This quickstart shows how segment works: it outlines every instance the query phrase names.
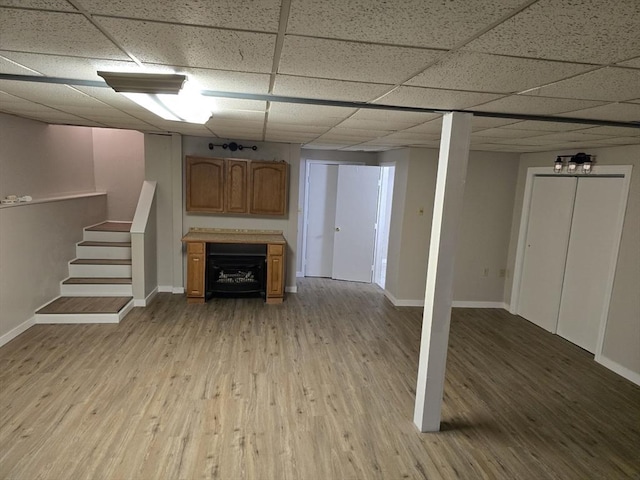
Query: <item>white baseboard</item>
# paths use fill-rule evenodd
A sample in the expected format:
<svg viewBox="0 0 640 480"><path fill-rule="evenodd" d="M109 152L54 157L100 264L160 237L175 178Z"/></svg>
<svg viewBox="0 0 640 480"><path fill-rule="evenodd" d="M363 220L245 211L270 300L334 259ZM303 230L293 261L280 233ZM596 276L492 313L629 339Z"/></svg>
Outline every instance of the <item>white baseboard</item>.
<svg viewBox="0 0 640 480"><path fill-rule="evenodd" d="M494 302L472 301L452 301L452 307L459 308L496 308L508 310L507 304L503 302Z"/></svg>
<svg viewBox="0 0 640 480"><path fill-rule="evenodd" d="M287 286L285 289L286 292L289 293L297 293L297 286Z"/></svg>
<svg viewBox="0 0 640 480"><path fill-rule="evenodd" d="M163 286L158 286L156 290L160 293L184 294L184 287Z"/></svg>
<svg viewBox="0 0 640 480"><path fill-rule="evenodd" d="M35 324L35 317L31 317L31 318L14 328L0 337L0 347L6 344L31 327Z"/></svg>
<svg viewBox="0 0 640 480"><path fill-rule="evenodd" d="M304 273L300 271L297 271L296 273L296 277L299 278L304 277Z"/></svg>
<svg viewBox="0 0 640 480"><path fill-rule="evenodd" d="M640 374L633 371L602 355L595 358L595 360L602 365L635 384L640 386Z"/></svg>
<svg viewBox="0 0 640 480"><path fill-rule="evenodd" d="M398 299L392 294L388 290L384 289L384 294L390 301L394 306L399 307L424 307L424 300L399 299Z"/></svg>
<svg viewBox="0 0 640 480"><path fill-rule="evenodd" d="M150 304L150 303L157 294L159 292L159 288L157 287L153 289L153 290L146 298L142 299L134 299L134 307L145 307Z"/></svg>

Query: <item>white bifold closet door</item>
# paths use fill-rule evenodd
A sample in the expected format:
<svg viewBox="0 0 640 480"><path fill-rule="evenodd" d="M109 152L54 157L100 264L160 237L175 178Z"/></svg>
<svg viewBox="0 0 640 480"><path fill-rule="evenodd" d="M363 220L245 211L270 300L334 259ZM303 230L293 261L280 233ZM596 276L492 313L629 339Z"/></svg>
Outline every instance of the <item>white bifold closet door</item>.
<svg viewBox="0 0 640 480"><path fill-rule="evenodd" d="M556 332L570 231L572 214L577 181L576 177L535 176L530 207L518 306L518 314L537 325L553 333Z"/></svg>
<svg viewBox="0 0 640 480"><path fill-rule="evenodd" d="M580 177L578 181L569 240L557 329L559 335L590 352L595 353L596 345L601 321L606 312L608 289L608 279L617 263L615 255L619 241L619 233L616 227L622 202L623 178L590 178Z"/></svg>

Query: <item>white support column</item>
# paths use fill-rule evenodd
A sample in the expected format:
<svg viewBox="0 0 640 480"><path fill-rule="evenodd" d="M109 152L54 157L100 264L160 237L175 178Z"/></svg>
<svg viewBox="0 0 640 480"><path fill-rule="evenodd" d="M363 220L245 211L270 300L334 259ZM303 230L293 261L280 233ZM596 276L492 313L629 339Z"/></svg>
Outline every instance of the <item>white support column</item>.
<svg viewBox="0 0 640 480"><path fill-rule="evenodd" d="M440 430L440 423L451 311L454 268L454 259L462 205L469 151L472 114L452 112L445 115L443 121L430 244L418 374L414 418L414 422L421 432L434 432Z"/></svg>

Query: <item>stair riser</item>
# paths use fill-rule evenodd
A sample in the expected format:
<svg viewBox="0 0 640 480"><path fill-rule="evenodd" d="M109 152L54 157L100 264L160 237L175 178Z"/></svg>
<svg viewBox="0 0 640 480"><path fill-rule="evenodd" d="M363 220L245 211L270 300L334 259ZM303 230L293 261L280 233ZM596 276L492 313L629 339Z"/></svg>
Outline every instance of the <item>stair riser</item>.
<svg viewBox="0 0 640 480"><path fill-rule="evenodd" d="M83 239L86 241L93 241L116 242L131 242L131 234L128 232L115 232L93 231L89 231L85 230L84 232Z"/></svg>
<svg viewBox="0 0 640 480"><path fill-rule="evenodd" d="M131 265L93 265L69 264L69 277L93 278L95 277L124 278L131 278L132 274L132 269Z"/></svg>
<svg viewBox="0 0 640 480"><path fill-rule="evenodd" d="M61 296L132 296L132 285L127 284L123 285L115 284L62 284L61 289Z"/></svg>
<svg viewBox="0 0 640 480"><path fill-rule="evenodd" d="M89 259L131 259L131 247L114 247L92 246L84 246L76 245L76 254L77 258Z"/></svg>

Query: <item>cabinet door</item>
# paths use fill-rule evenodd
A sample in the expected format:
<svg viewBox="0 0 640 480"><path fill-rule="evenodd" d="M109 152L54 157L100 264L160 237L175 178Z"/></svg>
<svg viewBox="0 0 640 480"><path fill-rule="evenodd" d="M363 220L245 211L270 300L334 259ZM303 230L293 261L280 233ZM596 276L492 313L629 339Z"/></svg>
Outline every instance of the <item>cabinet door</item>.
<svg viewBox="0 0 640 480"><path fill-rule="evenodd" d="M239 213L243 214L248 213L248 160L226 159L226 198L225 211L229 213Z"/></svg>
<svg viewBox="0 0 640 480"><path fill-rule="evenodd" d="M270 162L252 161L250 165L250 213L261 215L285 215L286 211L287 195L287 170L288 164L285 162Z"/></svg>
<svg viewBox="0 0 640 480"><path fill-rule="evenodd" d="M267 268L267 284L266 288L267 297L282 297L284 292L284 245L268 245Z"/></svg>
<svg viewBox="0 0 640 480"><path fill-rule="evenodd" d="M224 211L224 186L225 182L224 169L224 160L213 158L187 157L186 178L186 211L201 212L220 213Z"/></svg>
<svg viewBox="0 0 640 480"><path fill-rule="evenodd" d="M200 297L204 298L205 294L205 244L199 242L187 243L187 297Z"/></svg>

